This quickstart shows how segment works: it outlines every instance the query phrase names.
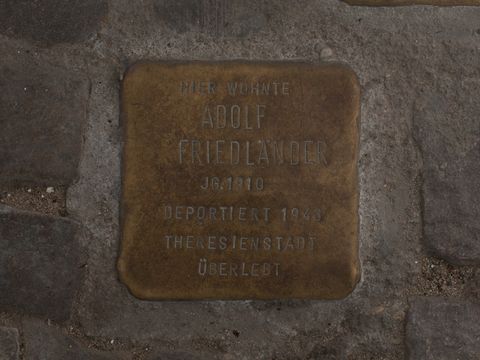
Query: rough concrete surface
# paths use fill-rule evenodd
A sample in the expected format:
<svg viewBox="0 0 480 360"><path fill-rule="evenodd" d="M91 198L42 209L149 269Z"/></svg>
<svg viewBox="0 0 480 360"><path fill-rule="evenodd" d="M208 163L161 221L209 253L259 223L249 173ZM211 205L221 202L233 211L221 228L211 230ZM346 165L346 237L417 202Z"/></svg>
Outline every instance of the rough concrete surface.
<svg viewBox="0 0 480 360"><path fill-rule="evenodd" d="M418 5L446 6L475 6L480 4L480 0L343 0L352 5L380 6L395 6Z"/></svg>
<svg viewBox="0 0 480 360"><path fill-rule="evenodd" d="M13 185L8 186L2 186L2 190L0 193L0 205L4 205L17 208L18 209L37 212L49 215L66 216L65 191L65 187L37 186L31 186L21 187Z"/></svg>
<svg viewBox="0 0 480 360"><path fill-rule="evenodd" d="M108 5L105 0L71 0L67 1L57 0L2 0L0 3L0 32L13 37L24 38L44 46L47 46L59 43L68 43L80 41L96 33L97 28L100 27L102 19L107 13Z"/></svg>
<svg viewBox="0 0 480 360"><path fill-rule="evenodd" d="M37 163L28 145L53 157L63 154L47 180L62 183L77 171L76 179L67 190L66 211L69 220L49 220L50 224L78 223L86 229L80 245L87 249L88 259L82 270L59 257L37 268L50 271L71 272L74 277L84 271L78 292L50 312L51 305L29 307L43 296L39 287L26 287L28 303L18 287L10 296L1 291L0 300L12 306L0 314L0 323L19 328L21 345L28 349L27 328L23 328L21 319L32 317L45 321L52 314L62 314L54 324L62 334L70 330L81 346L105 353L121 352L133 359L297 359L404 360L413 344L404 331L411 317L406 317L412 296L440 295L446 303L457 297L474 304L480 301L478 287L480 283L477 229L479 104L480 8L415 6L395 7L355 7L338 0L267 0L153 1L111 0L101 22L90 20L80 36L49 39L43 23L23 25L26 14L0 15L6 22L0 36L2 55L0 72L2 121L6 112L17 117L8 130L17 140L0 135L0 152L11 151L19 159L31 159L33 170ZM329 61L347 63L359 77L362 98L359 165L360 191L360 237L361 281L349 298L337 301L186 301L153 302L136 300L119 281L115 267L119 246L120 156L122 145L119 96L120 80L128 66L140 60L300 60L312 62ZM43 253L32 252L32 222L15 210L9 221L20 226L4 225L14 233L23 233L5 253L28 253L28 259L35 259ZM58 89L58 100L33 95L26 103L20 95L26 79ZM66 130L70 145L51 145L41 137L46 133L39 128L35 142L27 129L29 120L36 127ZM54 2L34 2L48 13L74 21L78 16L89 16L75 7L53 6ZM44 238L54 242L53 254L72 253L70 236L60 236L61 232L48 231ZM71 109L85 109L85 125L80 147L74 145L81 116ZM469 330L458 325L467 319L467 308L456 307L457 320L452 325L457 333ZM16 100L35 110L26 117L10 110ZM45 177L29 172L29 180L41 186L54 186L43 182ZM25 172L13 170L7 178L24 176ZM434 308L427 313L427 318L439 316ZM0 285L11 275L1 274ZM418 334L428 340L428 334L420 330ZM58 117L40 116L54 113L62 114ZM464 333L454 338L462 342ZM26 258L13 256L19 263ZM78 170L75 155L80 158ZM448 306L437 311L450 311Z"/></svg>
<svg viewBox="0 0 480 360"><path fill-rule="evenodd" d="M19 335L18 330L14 328L0 327L0 360L19 360Z"/></svg>
<svg viewBox="0 0 480 360"><path fill-rule="evenodd" d="M443 360L455 359L470 360L477 360L480 353L480 324L478 320L480 316L480 305L456 300L447 300L439 298L423 298L413 300L409 313L406 332L407 340L408 359Z"/></svg>
<svg viewBox="0 0 480 360"><path fill-rule="evenodd" d="M128 359L127 355L119 352L111 352L101 351L93 349L89 349L88 345L84 345L68 336L61 331L38 320L26 320L23 324L24 335L25 339L25 359L28 360L118 360Z"/></svg>

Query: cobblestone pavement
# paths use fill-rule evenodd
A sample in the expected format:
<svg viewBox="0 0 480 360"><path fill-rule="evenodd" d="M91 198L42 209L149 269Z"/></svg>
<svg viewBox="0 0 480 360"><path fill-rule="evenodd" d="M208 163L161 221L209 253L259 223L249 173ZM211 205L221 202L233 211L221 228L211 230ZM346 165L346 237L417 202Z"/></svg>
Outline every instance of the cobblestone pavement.
<svg viewBox="0 0 480 360"><path fill-rule="evenodd" d="M0 266L0 360L131 359L232 359L478 360L480 355L480 161L480 7L386 6L354 6L338 0L93 0L77 1L41 0L0 0ZM361 281L346 299L335 301L280 300L276 301L141 301L132 296L118 278L116 265L119 249L119 208L121 173L122 125L120 121L120 83L127 68L139 60L300 60L317 63L338 62L348 64L358 76L362 93L359 164Z"/></svg>

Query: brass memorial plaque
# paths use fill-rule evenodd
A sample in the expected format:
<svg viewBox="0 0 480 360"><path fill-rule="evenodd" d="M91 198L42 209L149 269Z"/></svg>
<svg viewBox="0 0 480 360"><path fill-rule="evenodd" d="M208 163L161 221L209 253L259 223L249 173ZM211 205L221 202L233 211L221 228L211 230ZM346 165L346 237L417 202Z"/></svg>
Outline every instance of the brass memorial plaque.
<svg viewBox="0 0 480 360"><path fill-rule="evenodd" d="M121 279L135 296L144 299L334 299L346 297L354 288L359 278L358 243L358 182L357 175L359 87L355 74L346 66L297 63L252 63L236 62L214 63L166 63L138 63L128 71L123 82L122 117L124 130L122 216L123 240L118 266Z"/></svg>

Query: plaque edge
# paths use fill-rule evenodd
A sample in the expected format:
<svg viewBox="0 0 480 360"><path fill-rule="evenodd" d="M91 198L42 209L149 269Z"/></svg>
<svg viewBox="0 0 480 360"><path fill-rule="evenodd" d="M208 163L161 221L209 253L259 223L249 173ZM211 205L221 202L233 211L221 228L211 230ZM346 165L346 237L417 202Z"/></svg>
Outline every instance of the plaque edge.
<svg viewBox="0 0 480 360"><path fill-rule="evenodd" d="M189 60L162 59L158 60L142 60L134 62L126 68L121 84L119 93L120 103L119 125L121 129L120 169L121 177L119 207L119 244L117 252L116 269L120 283L127 288L128 292L134 297L143 301L159 302L164 301L260 301L283 300L328 301L345 300L354 293L362 279L362 270L360 254L360 219L359 206L360 196L359 163L361 112L361 89L359 77L348 63L334 61L330 62L301 60L297 59L287 60L261 60L239 59L210 61L206 60ZM352 86L352 96L355 106L352 118L357 132L354 165L355 163L356 189L355 193L356 201L356 214L357 230L353 245L352 263L350 281L345 291L336 296L322 296L284 297L280 296L264 297L222 297L218 296L204 297L149 296L149 290L144 288L129 276L125 256L124 225L128 208L124 198L125 186L125 158L126 138L127 129L125 125L127 116L126 115L124 98L126 85L128 81L136 72L149 65L196 65L269 65L274 66L297 65L309 67L316 67L342 69L350 78Z"/></svg>

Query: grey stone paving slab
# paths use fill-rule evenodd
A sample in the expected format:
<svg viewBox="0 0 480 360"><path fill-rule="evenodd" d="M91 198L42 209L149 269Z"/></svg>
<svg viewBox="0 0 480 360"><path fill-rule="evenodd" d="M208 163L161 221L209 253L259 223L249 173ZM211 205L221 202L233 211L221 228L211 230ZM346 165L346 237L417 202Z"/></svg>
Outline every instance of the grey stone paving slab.
<svg viewBox="0 0 480 360"><path fill-rule="evenodd" d="M479 159L480 149L480 102L472 94L480 93L480 81L469 78L466 73L463 80L455 78L451 75L446 74L437 80L437 87L425 94L423 98L418 100L415 105L414 123L415 135L423 157L423 186L424 238L426 247L434 254L454 264L463 265L480 264L480 163ZM463 66L476 62L467 54L462 59Z"/></svg>
<svg viewBox="0 0 480 360"><path fill-rule="evenodd" d="M0 360L19 360L19 335L18 330L14 328L0 327Z"/></svg>
<svg viewBox="0 0 480 360"><path fill-rule="evenodd" d="M109 352L92 349L67 335L61 330L54 327L50 326L39 320L25 320L23 323L25 342L25 360L126 360L132 358L128 354L117 352Z"/></svg>
<svg viewBox="0 0 480 360"><path fill-rule="evenodd" d="M79 245L80 230L79 225L66 219L39 215L31 213L17 211L4 207L0 207L0 311L11 311L40 316L61 322L69 318L73 299L80 285L85 263L85 255Z"/></svg>
<svg viewBox="0 0 480 360"><path fill-rule="evenodd" d="M0 3L0 32L9 36L24 38L46 46L65 42L70 43L84 40L96 32L100 26L108 11L108 3L104 0L71 0L67 1L57 0L2 0Z"/></svg>
<svg viewBox="0 0 480 360"><path fill-rule="evenodd" d="M185 33L189 31L231 37L245 37L252 33L260 31L268 25L268 5L265 1L247 2L243 0L215 1L179 0L153 0L154 7L156 16L159 22L164 24L171 29L180 33Z"/></svg>
<svg viewBox="0 0 480 360"><path fill-rule="evenodd" d="M40 58L33 50L0 44L0 113L0 183L52 185L69 185L77 176L77 169L80 156L89 89L89 82L86 77L77 72L49 64L44 57Z"/></svg>
<svg viewBox="0 0 480 360"><path fill-rule="evenodd" d="M440 298L418 298L412 301L407 320L406 342L407 348L407 359L412 360L478 360L480 352L480 305L452 299Z"/></svg>
<svg viewBox="0 0 480 360"><path fill-rule="evenodd" d="M125 354L97 351L88 347L118 337L118 344L145 344L154 360L174 358L237 360L345 359L350 360L423 360L478 359L478 306L467 301L479 301L479 274L474 279L460 278L467 290L460 294L470 300L420 299L411 303L405 343L405 319L411 294L444 293L443 284L459 267L442 265L444 277L421 272L427 256L425 250L454 264L479 264L479 150L480 8L407 6L403 7L356 7L337 0L180 0L108 0L99 0L71 1L49 0L0 0L0 183L68 184L67 212L76 222L3 209L0 213L0 313L0 318L24 316L26 360L122 359ZM258 301L148 302L133 298L119 282L115 266L119 247L119 213L122 135L119 95L121 77L127 66L141 60L167 60L193 60L332 61L345 63L356 71L362 87L361 146L359 157L362 280L352 295L343 301ZM85 338L72 338L62 329L26 319L32 315L61 322L74 318L70 325ZM0 330L0 344L18 345L18 334ZM90 235L78 237L78 223L84 224ZM459 287L448 285L448 293L459 295ZM88 260L83 262L83 245L88 249Z"/></svg>
<svg viewBox="0 0 480 360"><path fill-rule="evenodd" d="M207 357L198 357L198 356L182 352L162 352L160 353L154 354L148 357L147 356L147 360L200 360L205 358Z"/></svg>

